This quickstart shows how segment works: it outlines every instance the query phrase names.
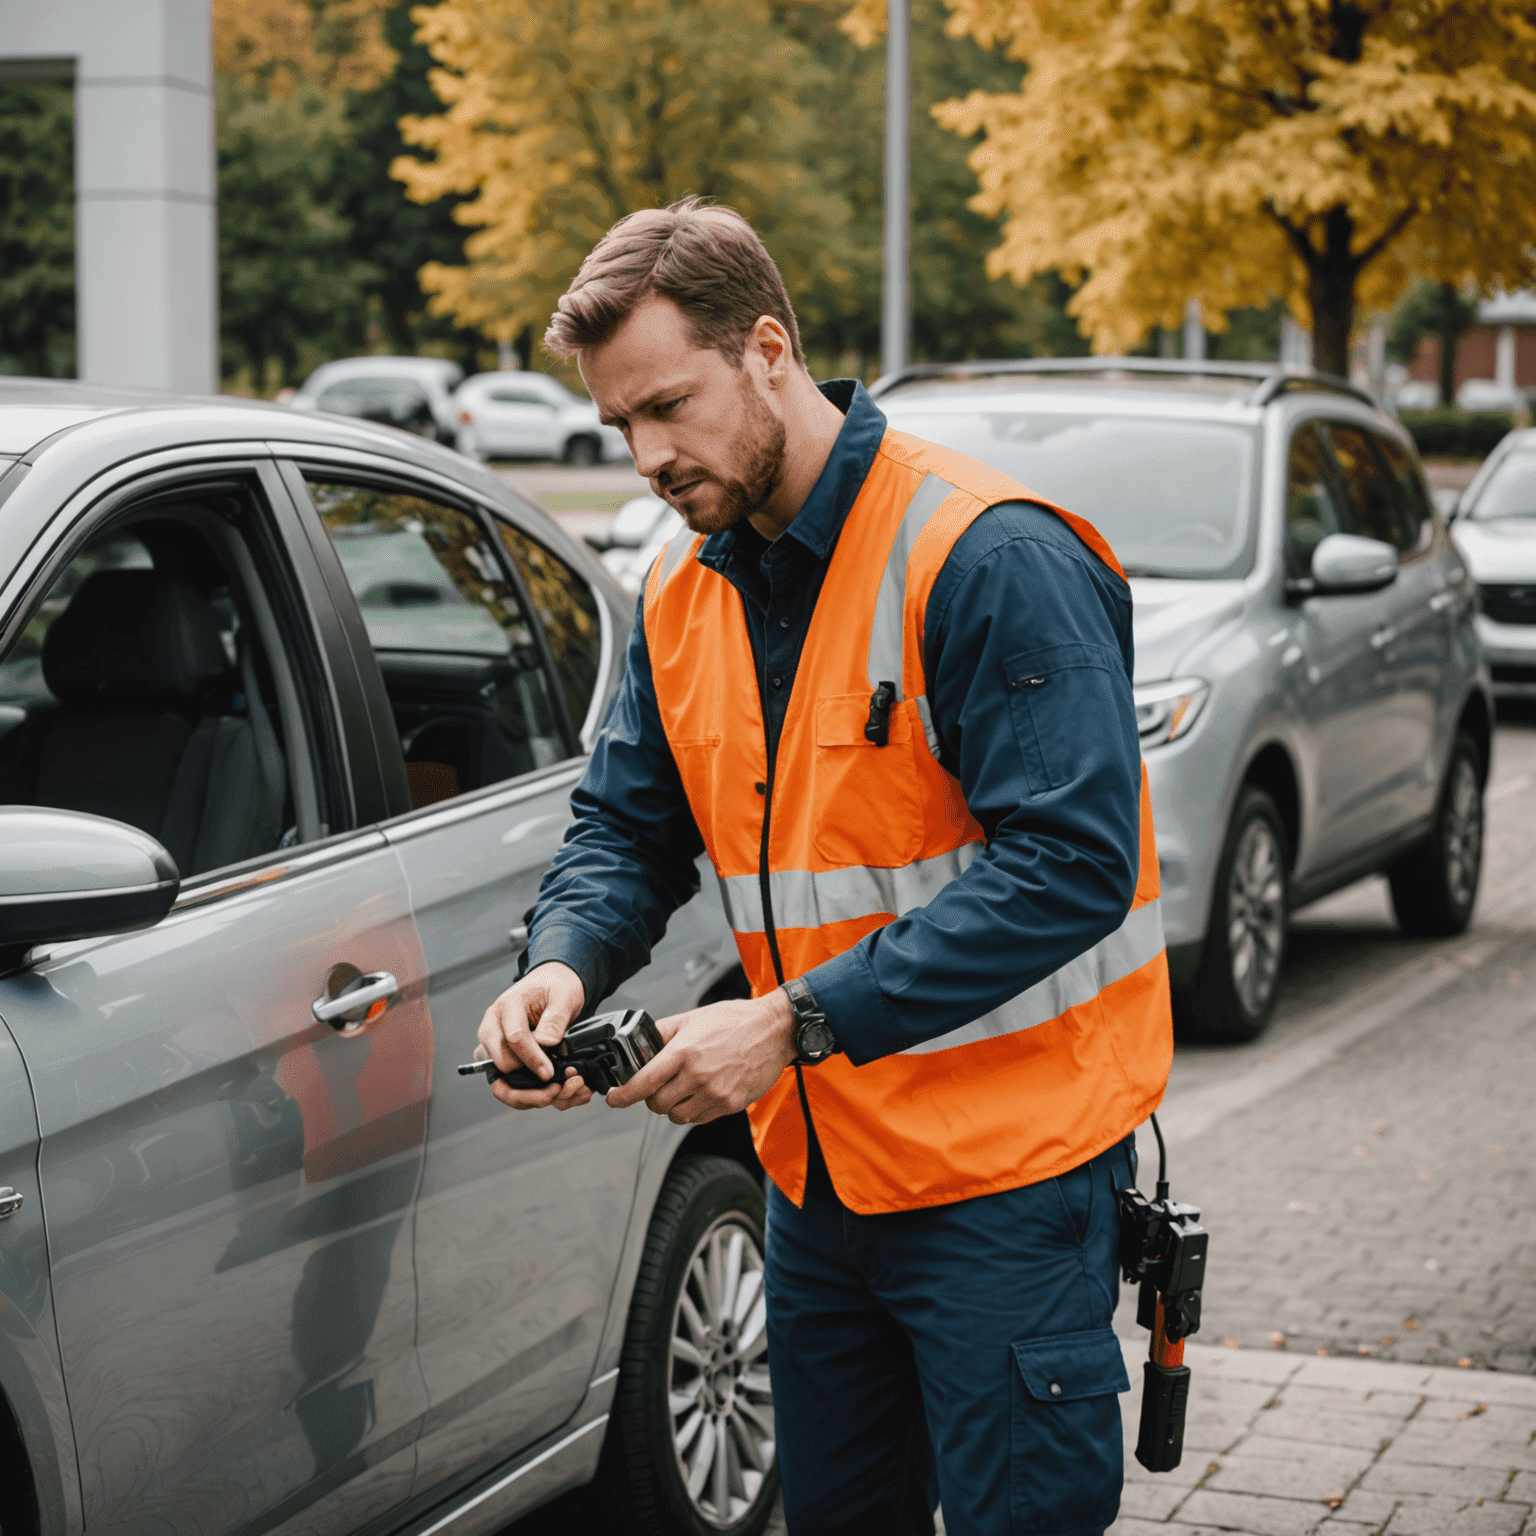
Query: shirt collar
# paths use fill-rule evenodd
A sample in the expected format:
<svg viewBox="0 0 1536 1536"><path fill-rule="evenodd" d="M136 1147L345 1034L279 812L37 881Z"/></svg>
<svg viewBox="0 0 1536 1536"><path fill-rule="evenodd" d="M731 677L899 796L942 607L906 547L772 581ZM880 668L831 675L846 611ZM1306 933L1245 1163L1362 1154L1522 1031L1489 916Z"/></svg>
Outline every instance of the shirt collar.
<svg viewBox="0 0 1536 1536"><path fill-rule="evenodd" d="M847 516L869 472L886 430L886 419L857 379L836 379L817 385L821 393L844 413L845 420L821 474L799 512L779 542L769 546L768 560L786 537L795 540L822 561L829 560ZM724 575L736 552L738 529L733 527L708 537L696 556L700 563Z"/></svg>

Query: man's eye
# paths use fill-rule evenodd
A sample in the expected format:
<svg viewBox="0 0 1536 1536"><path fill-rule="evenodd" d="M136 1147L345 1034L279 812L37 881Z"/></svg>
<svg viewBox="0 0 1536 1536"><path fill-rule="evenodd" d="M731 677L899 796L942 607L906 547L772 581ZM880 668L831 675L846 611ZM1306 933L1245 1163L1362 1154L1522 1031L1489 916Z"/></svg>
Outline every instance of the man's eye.
<svg viewBox="0 0 1536 1536"><path fill-rule="evenodd" d="M687 397L677 397L677 398L660 404L656 407L657 413L665 413L674 410L683 403Z"/></svg>

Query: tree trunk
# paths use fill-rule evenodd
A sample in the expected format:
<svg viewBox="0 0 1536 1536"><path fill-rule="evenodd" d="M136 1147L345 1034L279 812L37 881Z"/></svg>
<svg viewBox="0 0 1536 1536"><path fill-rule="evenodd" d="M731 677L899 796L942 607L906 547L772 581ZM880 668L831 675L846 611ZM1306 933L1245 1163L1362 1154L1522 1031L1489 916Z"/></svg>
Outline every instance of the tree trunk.
<svg viewBox="0 0 1536 1536"><path fill-rule="evenodd" d="M1439 348L1439 374L1440 402L1443 407L1454 406L1456 391L1456 360L1461 327L1458 312L1458 295L1452 284L1441 282L1439 298L1443 322L1438 332Z"/></svg>
<svg viewBox="0 0 1536 1536"><path fill-rule="evenodd" d="M1345 208L1337 207L1329 211L1325 221L1326 247L1310 265L1309 297L1313 313L1313 367L1346 380L1350 372L1350 341L1355 311L1355 284L1359 268L1350 250L1354 222Z"/></svg>

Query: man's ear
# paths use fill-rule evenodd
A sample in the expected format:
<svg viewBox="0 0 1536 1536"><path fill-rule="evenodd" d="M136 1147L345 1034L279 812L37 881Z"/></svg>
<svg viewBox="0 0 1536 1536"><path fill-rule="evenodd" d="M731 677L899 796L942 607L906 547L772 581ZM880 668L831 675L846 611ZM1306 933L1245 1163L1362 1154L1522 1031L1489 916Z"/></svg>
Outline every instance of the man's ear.
<svg viewBox="0 0 1536 1536"><path fill-rule="evenodd" d="M763 315L757 320L748 336L747 347L761 358L765 369L766 381L771 389L781 387L794 362L792 345L783 325L771 316Z"/></svg>

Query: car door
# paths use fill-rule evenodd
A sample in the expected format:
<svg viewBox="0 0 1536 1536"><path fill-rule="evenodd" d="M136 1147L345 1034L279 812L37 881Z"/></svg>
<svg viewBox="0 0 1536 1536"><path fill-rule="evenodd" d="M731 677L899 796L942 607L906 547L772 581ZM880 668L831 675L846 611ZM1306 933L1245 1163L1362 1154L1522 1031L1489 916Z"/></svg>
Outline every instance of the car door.
<svg viewBox="0 0 1536 1536"><path fill-rule="evenodd" d="M472 1057L482 1012L511 981L540 881L570 822L569 794L583 769L581 740L614 650L613 615L559 556L452 487L405 479L395 470L315 460L293 473L358 602L357 646L377 667L380 735L403 760L410 799L382 828L404 871L426 961L436 1044L426 1162L416 1213L416 1258L420 1296L417 1344L431 1406L419 1450L418 1491L484 1470L568 1419L587 1391L627 1224L646 1116L643 1108L619 1113L600 1103L562 1115L509 1113L478 1077L460 1078L454 1068ZM520 548L539 561L535 599L517 573ZM680 987L652 993L654 1006L680 1003ZM409 567L410 588L390 584ZM670 942L686 943L686 919Z"/></svg>
<svg viewBox="0 0 1536 1536"><path fill-rule="evenodd" d="M1329 534L1353 531L1342 485L1320 422L1310 421L1296 426L1288 449L1286 499L1286 568L1292 591L1298 592L1296 638L1301 653L1286 674L1293 705L1310 736L1315 830L1306 840L1297 874L1308 876L1347 860L1371 840L1384 773L1376 746L1378 667L1372 636L1381 628L1382 616L1377 595L1304 594L1314 549Z"/></svg>
<svg viewBox="0 0 1536 1536"><path fill-rule="evenodd" d="M488 451L526 457L549 457L554 455L558 430L558 413L553 403L535 389L526 386L494 384L484 389L482 410L491 430L490 440L483 445Z"/></svg>
<svg viewBox="0 0 1536 1536"><path fill-rule="evenodd" d="M355 686L323 637L334 629L287 496L270 463L237 462L107 494L82 493L90 511L63 531L42 577L0 601L40 651L47 698L26 666L28 720L0 740L4 797L118 816L176 848L184 879L173 911L152 930L55 945L0 982L0 1012L22 1052L35 1095L41 1140L39 1168L57 1326L78 1450L85 1525L90 1532L342 1533L385 1514L409 1496L425 1394L414 1351L416 1299L408 1216L421 1170L432 1065L432 1027L406 881L368 798L354 799L343 766L366 746ZM177 644L142 647L121 618L123 598L137 592L156 635L165 603L176 601ZM322 1023L315 1008L359 977L378 978L349 1016ZM77 703L81 656L100 671L93 697ZM180 676L189 653L204 658L195 690ZM103 748L61 756L56 748L97 739ZM15 641L0 662L0 695L6 688Z"/></svg>
<svg viewBox="0 0 1536 1536"><path fill-rule="evenodd" d="M1328 424L1329 441L1344 484L1351 531L1392 544L1400 552L1397 580L1367 598L1376 617L1370 638L1376 668L1371 688L1371 764L1367 776L1374 785L1366 825L1369 840L1385 842L1430 816L1441 769L1434 750L1441 680L1448 661L1448 630L1432 602L1439 591L1427 544L1420 549L1424 509L1413 508L1384 458L1381 436L1359 425L1335 421Z"/></svg>

